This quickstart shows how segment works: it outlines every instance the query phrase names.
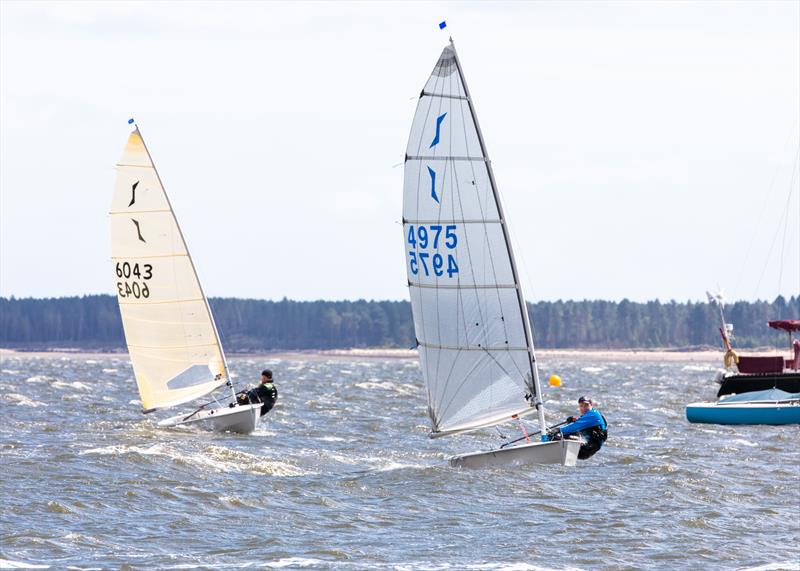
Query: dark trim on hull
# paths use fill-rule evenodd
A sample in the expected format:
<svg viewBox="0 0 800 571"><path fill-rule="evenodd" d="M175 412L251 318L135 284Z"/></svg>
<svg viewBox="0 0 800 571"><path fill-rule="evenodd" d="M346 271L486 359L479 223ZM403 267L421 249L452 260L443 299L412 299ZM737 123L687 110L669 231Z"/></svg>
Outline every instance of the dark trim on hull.
<svg viewBox="0 0 800 571"><path fill-rule="evenodd" d="M731 394L738 394L775 388L791 393L796 393L800 392L800 373L784 373L782 374L744 375L733 375L724 379L717 394L717 398Z"/></svg>

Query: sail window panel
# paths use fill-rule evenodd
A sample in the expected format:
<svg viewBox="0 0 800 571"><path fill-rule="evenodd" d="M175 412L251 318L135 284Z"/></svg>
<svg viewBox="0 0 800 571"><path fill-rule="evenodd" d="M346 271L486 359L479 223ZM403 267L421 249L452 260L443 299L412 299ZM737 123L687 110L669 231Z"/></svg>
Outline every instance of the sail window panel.
<svg viewBox="0 0 800 571"><path fill-rule="evenodd" d="M466 93L460 78L455 58L455 54L453 50L450 46L446 46L443 50L424 88L425 92L465 97Z"/></svg>
<svg viewBox="0 0 800 571"><path fill-rule="evenodd" d="M120 305L127 304L139 304L144 305L170 303L191 300L203 300L203 295L190 260L188 256L172 257L140 259L133 258L115 259L115 267L112 271L115 282L115 287ZM119 277L116 268L117 263L121 269L134 268L140 274Z"/></svg>
<svg viewBox="0 0 800 571"><path fill-rule="evenodd" d="M112 252L114 257L134 258L139 257L150 257L174 255L187 255L186 247L173 215L169 210L162 212L144 212L136 214L111 214Z"/></svg>
<svg viewBox="0 0 800 571"><path fill-rule="evenodd" d="M119 166L114 188L110 212L115 213L123 212L134 213L145 211L164 211L170 208L164 191L154 168L144 168L138 167L134 168Z"/></svg>
<svg viewBox="0 0 800 571"><path fill-rule="evenodd" d="M219 377L225 373L221 353L216 345L213 346L182 348L139 348L134 346L128 347L144 408L159 408L177 405L203 396L218 386L222 381ZM195 373L195 384L182 388L170 389L169 382L190 370ZM207 373L204 380L196 375L197 370Z"/></svg>
<svg viewBox="0 0 800 571"><path fill-rule="evenodd" d="M403 216L405 220L434 221L448 222L453 221L498 220L499 216L486 165L482 162L441 160L409 161L405 164Z"/></svg>
<svg viewBox="0 0 800 571"><path fill-rule="evenodd" d="M484 419L496 418L505 415L510 417L528 404L524 397L527 391L524 371L530 371L526 352L466 352L454 350L428 349L420 347L420 358L430 397L430 408L435 431L457 430L461 427L478 424Z"/></svg>
<svg viewBox="0 0 800 571"><path fill-rule="evenodd" d="M434 289L411 287L410 291L416 336L420 343L476 351L487 349L496 350L527 351L524 323L520 314L518 298L514 289Z"/></svg>
<svg viewBox="0 0 800 571"><path fill-rule="evenodd" d="M203 300L198 300L169 304L124 304L120 307L127 343L132 346L143 347L189 347L216 344L216 337Z"/></svg>
<svg viewBox="0 0 800 571"><path fill-rule="evenodd" d="M458 160L477 159L479 163L484 157L477 131L469 107L469 102L465 100L447 98L423 96L419 101L412 125L406 152L410 160L421 160L418 158L454 158Z"/></svg>

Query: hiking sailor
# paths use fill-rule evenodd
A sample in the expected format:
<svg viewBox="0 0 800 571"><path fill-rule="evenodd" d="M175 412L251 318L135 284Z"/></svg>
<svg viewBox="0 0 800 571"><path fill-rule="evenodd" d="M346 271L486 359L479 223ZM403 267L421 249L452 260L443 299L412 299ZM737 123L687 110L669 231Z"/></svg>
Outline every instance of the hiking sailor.
<svg viewBox="0 0 800 571"><path fill-rule="evenodd" d="M578 459L587 459L596 453L607 439L607 424L603 415L593 407L592 399L582 395L578 400L578 407L581 413L578 418L572 416L567 418L567 425L559 429L553 429L548 434L550 440L558 440L564 437L574 434L580 435L584 442L580 449Z"/></svg>
<svg viewBox="0 0 800 571"><path fill-rule="evenodd" d="M255 388L250 390L245 393L238 396L238 404L258 403L262 403L260 416L263 416L273 408L278 397L278 392L273 382L273 375L271 370L265 369L261 374L261 383Z"/></svg>

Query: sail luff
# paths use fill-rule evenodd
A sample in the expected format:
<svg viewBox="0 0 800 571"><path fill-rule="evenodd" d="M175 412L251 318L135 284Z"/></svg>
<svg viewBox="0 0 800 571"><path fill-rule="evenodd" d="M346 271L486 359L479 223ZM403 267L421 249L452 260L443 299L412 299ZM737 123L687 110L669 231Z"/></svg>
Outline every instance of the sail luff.
<svg viewBox="0 0 800 571"><path fill-rule="evenodd" d="M544 416L542 395L531 330L530 322L510 238L506 219L497 186L491 162L488 158L485 142L472 99L454 43L451 38L450 42L455 62L464 91L467 104L476 128L478 139L487 169L490 183L501 222L501 227L510 261L512 273L515 282L520 311L523 319L525 335L529 354L533 395L538 413L538 418L543 435L546 430L546 422Z"/></svg>
<svg viewBox="0 0 800 571"><path fill-rule="evenodd" d="M162 189L171 214L185 247L187 256L195 276L202 298L210 319L214 335L215 340L222 358L225 382L230 384L230 376L226 357L219 336L214 317L203 289L202 283L199 278L195 265L184 236L180 225L174 212L169 196L163 183L144 139L137 124L135 129L139 135L146 153L153 167L153 170Z"/></svg>

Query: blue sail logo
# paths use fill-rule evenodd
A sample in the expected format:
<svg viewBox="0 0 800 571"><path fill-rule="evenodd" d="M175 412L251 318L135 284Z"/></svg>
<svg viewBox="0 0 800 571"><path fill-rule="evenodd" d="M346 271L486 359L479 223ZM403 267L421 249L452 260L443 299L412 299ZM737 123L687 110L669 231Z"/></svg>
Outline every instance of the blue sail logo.
<svg viewBox="0 0 800 571"><path fill-rule="evenodd" d="M439 116L436 120L436 129L435 136L432 142L428 148L432 148L440 142L440 133L441 125L447 113L445 113Z"/></svg>
<svg viewBox="0 0 800 571"><path fill-rule="evenodd" d="M429 166L427 166L427 169L431 178L431 195L434 200L438 203L440 203L439 199L436 193L435 185L436 179L436 172Z"/></svg>
<svg viewBox="0 0 800 571"><path fill-rule="evenodd" d="M434 138L429 147L430 149L437 145L440 141L441 129L441 125L447 114L446 112L436 118L436 130ZM436 172L429 166L427 166L428 171L431 178L431 196L437 203L441 203L436 193Z"/></svg>

